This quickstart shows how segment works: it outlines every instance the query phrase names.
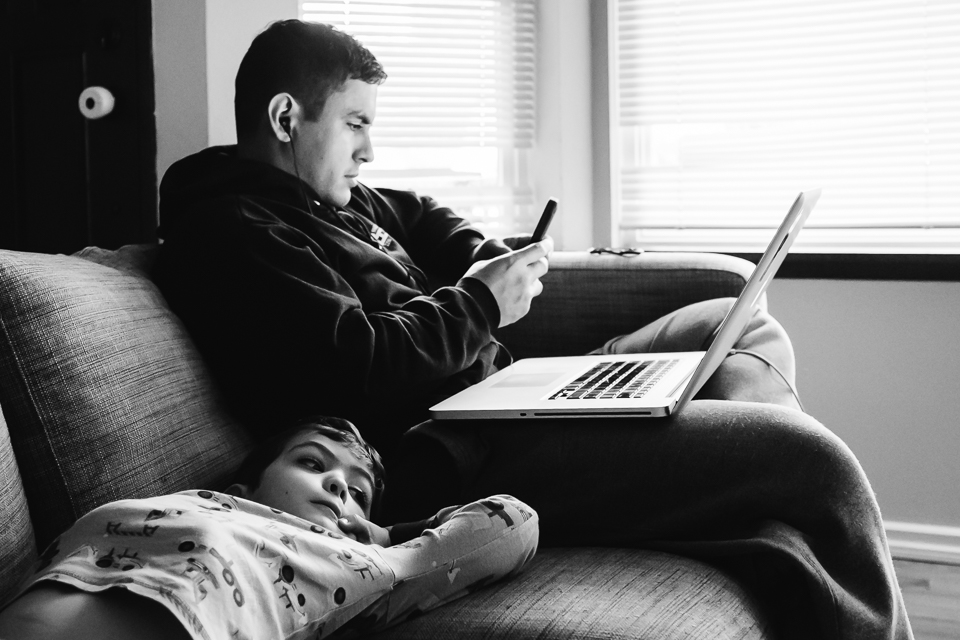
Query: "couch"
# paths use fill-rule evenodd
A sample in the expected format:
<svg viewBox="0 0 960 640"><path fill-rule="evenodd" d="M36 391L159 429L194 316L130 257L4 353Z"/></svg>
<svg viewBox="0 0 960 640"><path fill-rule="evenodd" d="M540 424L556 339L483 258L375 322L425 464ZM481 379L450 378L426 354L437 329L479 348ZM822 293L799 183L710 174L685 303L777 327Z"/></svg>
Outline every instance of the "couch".
<svg viewBox="0 0 960 640"><path fill-rule="evenodd" d="M3 515L0 554L0 602L6 598L44 547L83 513L107 501L200 488L223 489L237 463L257 444L225 404L189 336L149 277L158 246L133 244L112 252L92 247L72 256L0 251L0 506ZM756 600L724 572L694 559L641 549L609 548L543 548L526 573L379 634L380 638L657 638L768 638L770 631ZM543 293L526 319L502 331L499 337L518 356L586 352L606 337L631 330L682 305L709 298L738 295L753 265L724 255L651 253L631 257L558 251L553 257Z"/></svg>

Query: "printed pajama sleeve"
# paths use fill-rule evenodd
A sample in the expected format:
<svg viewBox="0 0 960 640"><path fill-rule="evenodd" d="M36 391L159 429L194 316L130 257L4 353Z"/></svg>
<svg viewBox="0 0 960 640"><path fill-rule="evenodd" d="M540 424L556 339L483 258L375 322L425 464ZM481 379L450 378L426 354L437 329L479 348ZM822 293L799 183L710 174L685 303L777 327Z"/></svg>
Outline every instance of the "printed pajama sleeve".
<svg viewBox="0 0 960 640"><path fill-rule="evenodd" d="M375 547L382 558L393 570L396 576L393 589L341 628L336 637L346 637L381 630L471 593L495 581L517 574L532 560L537 548L539 531L537 514L533 509L511 496L498 495L451 510L444 510L440 517L442 524L405 543L385 548Z"/></svg>

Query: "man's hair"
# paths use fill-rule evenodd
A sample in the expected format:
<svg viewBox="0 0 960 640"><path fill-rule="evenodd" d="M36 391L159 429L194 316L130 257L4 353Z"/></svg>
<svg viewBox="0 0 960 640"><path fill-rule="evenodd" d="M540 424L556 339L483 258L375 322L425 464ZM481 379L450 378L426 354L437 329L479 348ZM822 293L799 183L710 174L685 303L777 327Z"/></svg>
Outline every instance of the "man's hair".
<svg viewBox="0 0 960 640"><path fill-rule="evenodd" d="M236 472L233 482L247 486L251 490L257 489L261 482L264 470L278 458L292 439L304 432L315 432L343 445L367 467L374 479L374 494L371 498L371 513L376 515L384 488L385 470L380 454L369 444L365 441L354 424L344 419L317 415L305 417L282 429L264 441L258 443L256 449L245 458Z"/></svg>
<svg viewBox="0 0 960 640"><path fill-rule="evenodd" d="M272 23L253 40L240 65L235 82L235 114L238 137L254 134L272 98L283 91L289 93L304 106L306 120L317 120L328 97L340 89L349 79L358 79L371 84L381 84L387 75L372 53L351 36L328 25L291 19Z"/></svg>

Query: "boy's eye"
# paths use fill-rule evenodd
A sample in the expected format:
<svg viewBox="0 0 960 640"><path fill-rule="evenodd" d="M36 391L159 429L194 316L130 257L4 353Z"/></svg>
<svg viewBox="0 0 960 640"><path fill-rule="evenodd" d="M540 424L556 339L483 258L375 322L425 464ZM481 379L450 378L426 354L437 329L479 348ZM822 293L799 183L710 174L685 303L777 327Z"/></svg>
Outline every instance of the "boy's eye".
<svg viewBox="0 0 960 640"><path fill-rule="evenodd" d="M315 471L322 472L324 469L323 464L318 460L314 458L302 458L299 462L303 465Z"/></svg>
<svg viewBox="0 0 960 640"><path fill-rule="evenodd" d="M369 499L366 493L361 489L355 487L351 487L350 490L351 494L356 502L362 507L367 508L369 501Z"/></svg>

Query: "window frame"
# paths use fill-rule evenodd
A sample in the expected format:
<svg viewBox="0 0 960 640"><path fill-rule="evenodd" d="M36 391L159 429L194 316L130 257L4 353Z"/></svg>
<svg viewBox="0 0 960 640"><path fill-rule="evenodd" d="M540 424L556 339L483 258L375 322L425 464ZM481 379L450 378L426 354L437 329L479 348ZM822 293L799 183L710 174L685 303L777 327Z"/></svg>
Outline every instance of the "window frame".
<svg viewBox="0 0 960 640"><path fill-rule="evenodd" d="M619 242L618 199L614 177L618 161L612 152L617 149L613 124L617 116L616 107L609 93L615 81L616 66L612 59L610 30L614 28L612 0L590 3L591 61L594 74L593 117L595 167L594 174L594 225L597 244L616 246ZM776 277L798 279L871 280L888 281L960 281L960 253L902 253L888 252L854 253L845 252L829 253L795 251L786 257ZM723 250L717 252L757 262L762 254Z"/></svg>

